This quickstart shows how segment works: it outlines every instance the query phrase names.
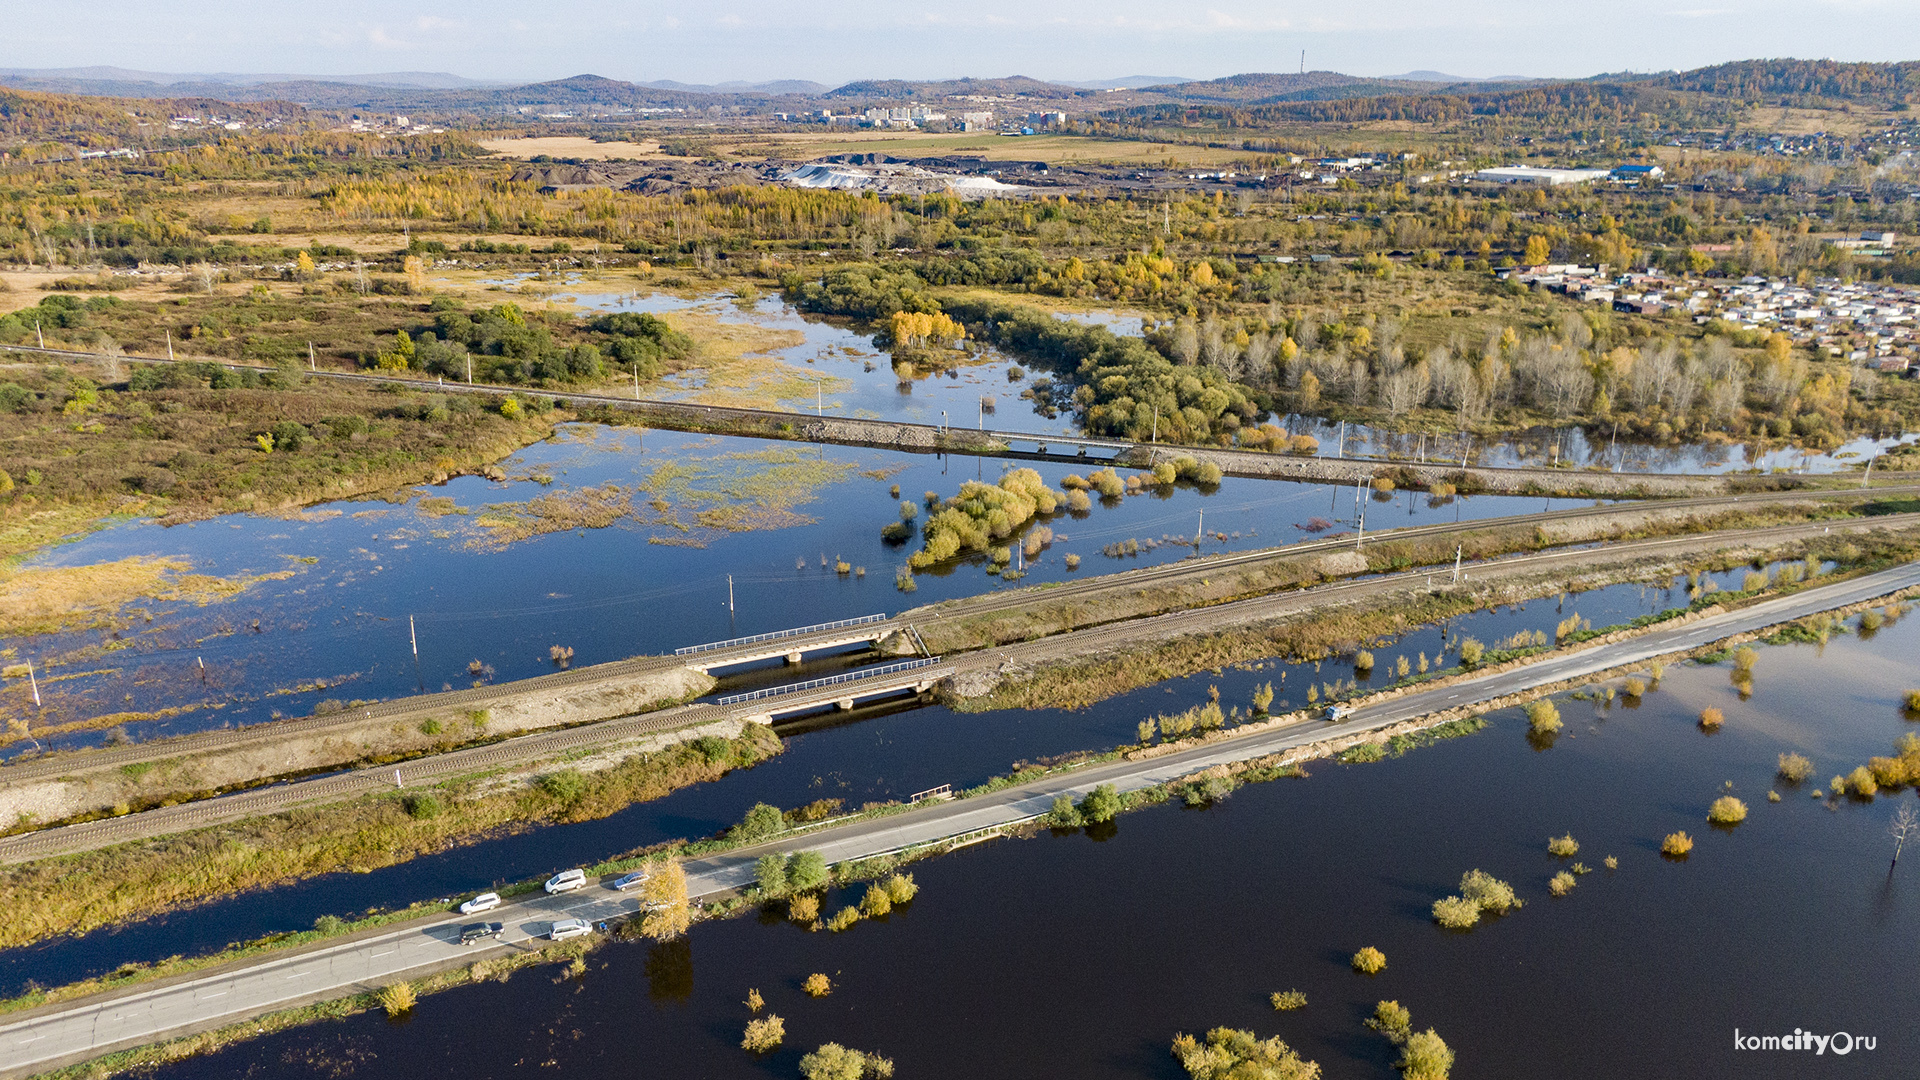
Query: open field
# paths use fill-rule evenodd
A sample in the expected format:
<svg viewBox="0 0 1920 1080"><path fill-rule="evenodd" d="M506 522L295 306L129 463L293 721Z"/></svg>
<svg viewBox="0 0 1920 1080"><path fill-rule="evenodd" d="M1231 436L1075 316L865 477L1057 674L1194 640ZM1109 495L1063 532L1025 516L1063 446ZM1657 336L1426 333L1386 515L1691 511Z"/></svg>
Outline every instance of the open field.
<svg viewBox="0 0 1920 1080"><path fill-rule="evenodd" d="M478 144L490 151L510 157L526 159L542 155L600 160L627 160L670 156L662 154L658 141L639 143L624 141L598 142L590 138L567 136L543 136L527 138L504 138L483 140Z"/></svg>

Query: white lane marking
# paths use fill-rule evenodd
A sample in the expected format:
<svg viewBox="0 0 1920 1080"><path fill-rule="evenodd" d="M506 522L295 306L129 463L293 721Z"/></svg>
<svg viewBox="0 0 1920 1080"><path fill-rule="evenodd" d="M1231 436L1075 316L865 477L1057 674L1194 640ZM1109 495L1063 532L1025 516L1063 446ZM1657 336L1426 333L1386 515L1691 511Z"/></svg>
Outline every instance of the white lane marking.
<svg viewBox="0 0 1920 1080"><path fill-rule="evenodd" d="M388 950L389 951L372 954L370 958L377 958L390 955L397 950Z"/></svg>
<svg viewBox="0 0 1920 1080"><path fill-rule="evenodd" d="M200 996L204 999L216 998L222 996L226 996L227 990L214 993L208 993Z"/></svg>
<svg viewBox="0 0 1920 1080"><path fill-rule="evenodd" d="M38 1035L27 1039L19 1040L19 1045L25 1045L29 1043L43 1039L48 1036L42 1035Z"/></svg>
<svg viewBox="0 0 1920 1080"><path fill-rule="evenodd" d="M310 971L301 971L286 976L286 979L292 979L306 976L313 973Z"/></svg>

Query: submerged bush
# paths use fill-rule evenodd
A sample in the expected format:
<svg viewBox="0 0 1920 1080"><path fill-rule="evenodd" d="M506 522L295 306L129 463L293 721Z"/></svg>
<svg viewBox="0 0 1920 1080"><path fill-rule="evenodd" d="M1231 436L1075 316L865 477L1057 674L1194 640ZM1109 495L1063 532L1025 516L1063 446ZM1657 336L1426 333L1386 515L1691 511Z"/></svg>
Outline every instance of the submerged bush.
<svg viewBox="0 0 1920 1080"><path fill-rule="evenodd" d="M1461 896L1478 905L1482 910L1503 914L1522 905L1510 885L1479 869L1474 869L1463 875L1460 885Z"/></svg>
<svg viewBox="0 0 1920 1080"><path fill-rule="evenodd" d="M1813 765L1809 758L1797 753L1783 753L1778 756L1778 766L1777 771L1780 778L1792 784L1802 783L1812 775Z"/></svg>
<svg viewBox="0 0 1920 1080"><path fill-rule="evenodd" d="M1870 798L1878 793L1878 783L1872 771L1866 766L1859 766L1847 775L1845 791L1854 798Z"/></svg>
<svg viewBox="0 0 1920 1080"><path fill-rule="evenodd" d="M1037 514L1052 514L1066 498L1046 486L1035 470L1024 468L1012 470L995 485L974 481L965 481L956 496L943 502L924 527L925 546L908 558L910 569L924 569L964 553L983 552L1004 547L993 542L1005 539Z"/></svg>
<svg viewBox="0 0 1920 1080"><path fill-rule="evenodd" d="M1454 1060L1454 1054L1433 1028L1411 1035L1406 1041L1400 1061L1396 1063L1403 1072L1404 1080L1446 1080Z"/></svg>
<svg viewBox="0 0 1920 1080"><path fill-rule="evenodd" d="M869 886L859 905L861 914L871 919L890 914L893 904L891 896L883 885L876 883Z"/></svg>
<svg viewBox="0 0 1920 1080"><path fill-rule="evenodd" d="M1550 854L1560 858L1570 857L1578 852L1580 844L1568 834L1558 838L1550 838L1547 846Z"/></svg>
<svg viewBox="0 0 1920 1080"><path fill-rule="evenodd" d="M1485 646L1476 639L1470 637L1462 640L1459 644L1459 653L1461 664L1465 667L1471 669L1477 667L1485 654Z"/></svg>
<svg viewBox="0 0 1920 1080"><path fill-rule="evenodd" d="M910 901L917 895L918 887L911 874L895 873L887 878L882 884L892 903L896 905L904 904Z"/></svg>
<svg viewBox="0 0 1920 1080"><path fill-rule="evenodd" d="M409 982L398 982L383 988L376 995L377 1002L390 1018L399 1016L411 1010L417 1002L417 993Z"/></svg>
<svg viewBox="0 0 1920 1080"><path fill-rule="evenodd" d="M819 916L820 898L813 894L802 894L793 897L789 902L788 914L792 921L804 924L812 924Z"/></svg>
<svg viewBox="0 0 1920 1080"><path fill-rule="evenodd" d="M1564 896L1572 890L1577 882L1576 877L1565 869L1555 874L1549 881L1549 891L1556 897Z"/></svg>
<svg viewBox="0 0 1920 1080"><path fill-rule="evenodd" d="M1541 699L1527 704L1526 713L1531 730L1535 733L1544 735L1556 733L1565 727L1556 705L1549 699Z"/></svg>
<svg viewBox="0 0 1920 1080"><path fill-rule="evenodd" d="M844 931L854 925L861 917L859 909L852 907L845 907L838 911L826 921L826 928L836 933Z"/></svg>
<svg viewBox="0 0 1920 1080"><path fill-rule="evenodd" d="M1318 1080L1321 1074L1318 1064L1302 1059L1279 1036L1262 1040L1249 1031L1221 1027L1209 1031L1204 1043L1189 1034L1178 1034L1172 1042L1172 1053L1193 1080Z"/></svg>
<svg viewBox="0 0 1920 1080"><path fill-rule="evenodd" d="M1302 991L1293 989L1283 992L1275 992L1270 995L1270 1000L1274 1009L1278 1011L1287 1011L1305 1007L1307 1003L1307 995Z"/></svg>
<svg viewBox="0 0 1920 1080"><path fill-rule="evenodd" d="M1361 973L1371 975L1376 974L1387 966L1386 958L1382 952L1375 947L1369 946L1361 948L1351 959L1351 964L1354 970Z"/></svg>
<svg viewBox="0 0 1920 1080"><path fill-rule="evenodd" d="M1714 800L1708 811L1708 822L1718 825L1728 825L1737 824L1746 818L1748 809L1742 801L1732 796L1723 796Z"/></svg>
<svg viewBox="0 0 1920 1080"><path fill-rule="evenodd" d="M1708 707L1702 710L1699 717L1699 723L1701 727L1711 730L1720 727L1724 720L1724 715L1719 708Z"/></svg>
<svg viewBox="0 0 1920 1080"><path fill-rule="evenodd" d="M832 991L831 983L828 977L822 973L815 973L808 976L802 983L802 990L810 996L818 998L826 996Z"/></svg>
<svg viewBox="0 0 1920 1080"><path fill-rule="evenodd" d="M1479 904L1458 896L1450 896L1435 902L1432 907L1432 913L1436 922L1447 929L1468 929L1478 923L1481 913Z"/></svg>
<svg viewBox="0 0 1920 1080"><path fill-rule="evenodd" d="M879 1055L848 1048L829 1041L801 1059L799 1066L803 1080L886 1080L894 1075L893 1062Z"/></svg>
<svg viewBox="0 0 1920 1080"><path fill-rule="evenodd" d="M778 1016L770 1013L767 1017L751 1020L746 1026L741 1048L757 1054L765 1053L778 1048L784 1040L784 1021Z"/></svg>
<svg viewBox="0 0 1920 1080"><path fill-rule="evenodd" d="M1664 838L1661 847L1662 855L1672 858L1684 858L1692 849L1694 842L1690 836L1682 830L1668 835Z"/></svg>

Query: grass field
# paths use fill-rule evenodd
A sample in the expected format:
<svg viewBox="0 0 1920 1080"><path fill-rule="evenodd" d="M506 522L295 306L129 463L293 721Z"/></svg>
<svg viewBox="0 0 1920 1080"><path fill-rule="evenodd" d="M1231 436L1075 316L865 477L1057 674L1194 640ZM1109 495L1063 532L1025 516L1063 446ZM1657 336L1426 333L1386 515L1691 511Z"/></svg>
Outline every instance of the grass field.
<svg viewBox="0 0 1920 1080"><path fill-rule="evenodd" d="M601 160L624 160L666 156L661 154L659 142L634 143L625 141L597 142L587 137L572 136L484 139L478 144L486 149L506 156L525 159L543 155Z"/></svg>

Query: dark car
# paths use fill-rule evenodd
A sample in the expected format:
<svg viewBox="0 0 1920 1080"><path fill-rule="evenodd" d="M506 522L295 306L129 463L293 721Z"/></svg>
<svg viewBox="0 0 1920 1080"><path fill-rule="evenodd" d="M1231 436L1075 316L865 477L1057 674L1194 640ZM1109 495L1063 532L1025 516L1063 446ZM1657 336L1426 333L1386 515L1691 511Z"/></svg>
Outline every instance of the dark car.
<svg viewBox="0 0 1920 1080"><path fill-rule="evenodd" d="M504 932L504 924L497 922L471 924L462 928L459 937L460 944L469 945L488 937L498 938Z"/></svg>

